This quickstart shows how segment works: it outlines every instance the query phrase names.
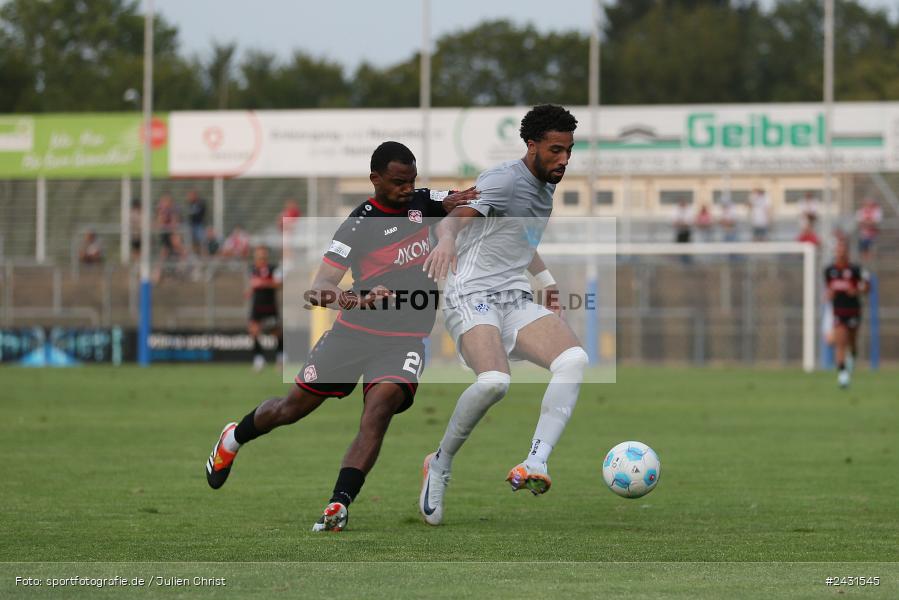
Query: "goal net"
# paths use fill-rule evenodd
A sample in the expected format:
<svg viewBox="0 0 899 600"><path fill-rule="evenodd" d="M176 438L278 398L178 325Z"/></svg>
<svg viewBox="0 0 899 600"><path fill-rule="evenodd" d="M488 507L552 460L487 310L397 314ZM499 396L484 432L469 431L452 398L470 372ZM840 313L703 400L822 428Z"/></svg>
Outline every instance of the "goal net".
<svg viewBox="0 0 899 600"><path fill-rule="evenodd" d="M558 283L564 318L586 350L592 363L584 382L603 383L616 381L616 365L656 363L679 365L737 364L798 365L809 371L815 366L815 247L796 243L767 243L617 244L617 219L605 217L553 217L546 226L539 219L503 218L503 225L519 232L536 248ZM324 256L333 245L333 235L346 221L342 218L301 219L293 226L285 226L284 319L286 360L283 379L291 382L302 369L315 342L333 326L339 312L311 306L305 299ZM453 338L444 323L446 305L441 286L436 306L427 305L424 310L436 311L436 322L424 345L424 357L410 356L409 368L424 375L423 381L452 382L470 381ZM391 264L420 261L433 245L433 235L405 245L388 243L383 239L402 234L409 220L405 215L398 218L380 218L358 249L386 248L391 257L357 261L377 273ZM515 244L500 245L501 233L492 229L483 237L493 242L476 249L478 268L496 266L496 250L514 252ZM514 381L547 381L549 373L526 362L512 361ZM411 268L408 282L394 283L408 302L421 304L428 292L417 289ZM339 284L343 290L354 284L349 274ZM378 318L364 322L369 329L379 328ZM335 246L349 255L356 250ZM346 378L353 379L352 368L348 368Z"/></svg>

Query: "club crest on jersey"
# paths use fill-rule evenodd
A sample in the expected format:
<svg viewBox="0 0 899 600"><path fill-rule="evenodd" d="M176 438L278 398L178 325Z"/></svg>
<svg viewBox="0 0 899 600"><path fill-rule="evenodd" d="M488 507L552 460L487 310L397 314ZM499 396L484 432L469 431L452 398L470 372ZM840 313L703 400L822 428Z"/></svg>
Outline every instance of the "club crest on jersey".
<svg viewBox="0 0 899 600"><path fill-rule="evenodd" d="M396 258L394 264L402 266L412 261L425 257L430 251L429 240L423 239L411 243L404 247L398 249Z"/></svg>
<svg viewBox="0 0 899 600"><path fill-rule="evenodd" d="M422 216L422 212L419 210L408 210L408 217L411 222L418 223L422 223L423 219Z"/></svg>
<svg viewBox="0 0 899 600"><path fill-rule="evenodd" d="M318 378L316 369L314 365L308 365L303 372L303 378L306 383L313 382Z"/></svg>

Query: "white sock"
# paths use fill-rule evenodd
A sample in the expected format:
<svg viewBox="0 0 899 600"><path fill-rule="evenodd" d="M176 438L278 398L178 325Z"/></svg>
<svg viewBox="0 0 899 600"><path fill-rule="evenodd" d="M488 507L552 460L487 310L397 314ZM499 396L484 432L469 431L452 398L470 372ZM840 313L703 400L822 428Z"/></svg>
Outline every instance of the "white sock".
<svg viewBox="0 0 899 600"><path fill-rule="evenodd" d="M231 428L225 435L222 444L227 451L232 453L237 451L241 446L241 444L237 442L234 436L234 432L236 428Z"/></svg>
<svg viewBox="0 0 899 600"><path fill-rule="evenodd" d="M546 463L553 449L551 445L545 441L534 437L532 441L531 450L525 463L529 465L533 465L535 466Z"/></svg>
<svg viewBox="0 0 899 600"><path fill-rule="evenodd" d="M563 352L550 364L550 370L553 374L543 398L540 417L537 424L530 450L525 460L525 466L539 467L546 463L553 449L557 444L577 403L580 385L583 379L584 371L589 359L582 347L572 347Z"/></svg>
<svg viewBox="0 0 899 600"><path fill-rule="evenodd" d="M447 427L434 461L435 466L446 471L450 470L453 458L470 434L473 429L491 406L503 398L507 392L510 384L511 378L509 374L496 371L488 371L478 375L477 380L461 394Z"/></svg>

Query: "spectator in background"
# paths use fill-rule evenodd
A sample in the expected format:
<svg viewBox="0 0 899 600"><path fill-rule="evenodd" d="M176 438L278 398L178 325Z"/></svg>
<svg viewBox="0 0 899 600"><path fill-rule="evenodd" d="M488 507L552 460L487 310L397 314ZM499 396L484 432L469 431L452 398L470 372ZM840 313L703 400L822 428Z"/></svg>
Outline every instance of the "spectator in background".
<svg viewBox="0 0 899 600"><path fill-rule="evenodd" d="M244 231L240 225L236 225L231 232L222 245L221 250L222 256L228 258L234 258L245 259L249 257L250 249L250 239L248 234Z"/></svg>
<svg viewBox="0 0 899 600"><path fill-rule="evenodd" d="M738 238L737 219L735 209L732 201L729 192L725 192L721 205L719 223L722 229L722 240L725 242L736 242Z"/></svg>
<svg viewBox="0 0 899 600"><path fill-rule="evenodd" d="M188 192L187 199L187 212L191 238L191 244L195 254L200 255L205 236L206 201L201 197L196 189L192 189Z"/></svg>
<svg viewBox="0 0 899 600"><path fill-rule="evenodd" d="M141 201L138 199L133 199L131 203L129 216L130 232L130 243L132 260L136 260L140 257L141 247L141 228L142 222Z"/></svg>
<svg viewBox="0 0 899 600"><path fill-rule="evenodd" d="M160 198L156 212L156 226L159 232L161 248L161 259L164 261L168 259L170 255L174 254L178 255L180 246L177 249L174 242L179 241L174 239L180 219L172 197L169 193L164 193Z"/></svg>
<svg viewBox="0 0 899 600"><path fill-rule="evenodd" d="M803 225L802 229L797 238L798 242L810 243L815 245L816 247L820 247L820 240L815 231L814 219L805 219Z"/></svg>
<svg viewBox="0 0 899 600"><path fill-rule="evenodd" d="M856 220L859 236L859 249L862 260L867 261L871 259L873 255L874 243L879 233L880 225L883 219L882 209L873 197L866 197L862 206L856 213Z"/></svg>
<svg viewBox="0 0 899 600"><path fill-rule="evenodd" d="M675 211L673 224L675 233L675 243L689 243L691 238L691 230L692 212L686 198L679 198Z"/></svg>
<svg viewBox="0 0 899 600"><path fill-rule="evenodd" d="M204 248L205 255L209 257L214 257L218 254L221 247L221 243L213 227L209 226L206 228Z"/></svg>
<svg viewBox="0 0 899 600"><path fill-rule="evenodd" d="M85 235L79 250L79 259L82 265L99 265L103 263L104 257L104 252L96 233L92 230L88 230Z"/></svg>
<svg viewBox="0 0 899 600"><path fill-rule="evenodd" d="M695 225L700 241L705 242L710 242L713 238L713 219L710 211L708 205L702 203L695 219Z"/></svg>
<svg viewBox="0 0 899 600"><path fill-rule="evenodd" d="M675 243L689 243L691 240L691 229L693 217L691 208L685 198L680 198L675 211L673 224L675 235ZM691 263L691 257L685 254L681 256L681 262L686 265Z"/></svg>
<svg viewBox="0 0 899 600"><path fill-rule="evenodd" d="M297 201L293 199L286 200L283 208L280 214L279 213L278 224L279 230L284 231L288 228L285 225L285 219L294 219L299 218L303 215L299 208Z"/></svg>
<svg viewBox="0 0 899 600"><path fill-rule="evenodd" d="M295 243L294 236L294 231L297 221L302 215L300 209L296 200L292 199L286 200L283 208L278 218L278 226L282 233L282 253L284 260L289 261L292 255L293 244Z"/></svg>
<svg viewBox="0 0 899 600"><path fill-rule="evenodd" d="M804 227L805 223L811 223L813 229L817 222L820 211L820 202L811 191L806 191L804 194L800 204L800 211L801 221L800 225Z"/></svg>
<svg viewBox="0 0 899 600"><path fill-rule="evenodd" d="M772 218L770 201L767 194L760 188L755 188L750 195L749 204L750 219L753 241L765 241L769 238L771 222Z"/></svg>

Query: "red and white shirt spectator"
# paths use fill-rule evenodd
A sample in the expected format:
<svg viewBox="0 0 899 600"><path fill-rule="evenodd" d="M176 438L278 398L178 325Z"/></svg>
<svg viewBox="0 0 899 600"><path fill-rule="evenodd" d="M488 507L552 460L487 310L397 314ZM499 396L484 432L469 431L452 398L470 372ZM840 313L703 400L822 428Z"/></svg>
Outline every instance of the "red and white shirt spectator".
<svg viewBox="0 0 899 600"><path fill-rule="evenodd" d="M248 258L250 251L250 237L238 224L232 231L222 244L221 253L224 257L239 258Z"/></svg>
<svg viewBox="0 0 899 600"><path fill-rule="evenodd" d="M867 198L864 202L863 206L857 211L856 218L860 238L865 239L874 239L877 235L879 231L879 226L883 219L882 209L873 198Z"/></svg>

